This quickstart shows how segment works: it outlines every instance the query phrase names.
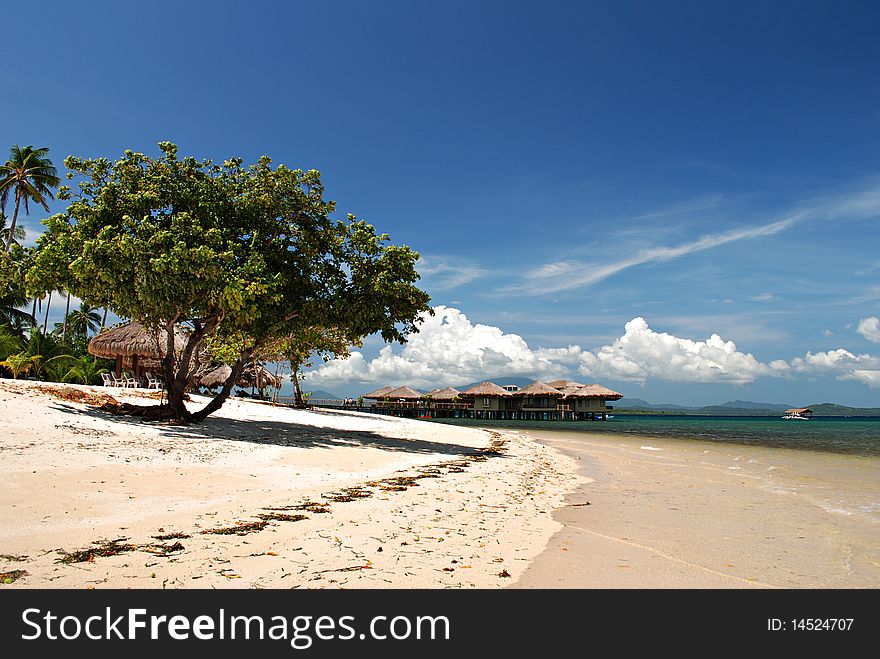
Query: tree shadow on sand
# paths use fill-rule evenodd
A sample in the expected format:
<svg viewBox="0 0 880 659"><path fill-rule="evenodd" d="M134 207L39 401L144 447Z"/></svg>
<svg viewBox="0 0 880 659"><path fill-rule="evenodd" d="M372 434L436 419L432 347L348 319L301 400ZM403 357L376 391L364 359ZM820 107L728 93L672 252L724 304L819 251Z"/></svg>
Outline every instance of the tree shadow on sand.
<svg viewBox="0 0 880 659"><path fill-rule="evenodd" d="M484 453L480 448L454 443L444 443L421 439L394 438L370 431L343 430L324 426L317 426L269 420L241 420L215 416L209 417L200 424L182 425L166 423L148 422L136 417L112 414L93 407L84 410L62 402L54 401L50 405L55 409L78 416L86 415L91 417L139 427L160 427L166 436L195 440L219 439L275 446L306 448L323 448L346 447L373 448L396 452L426 454L433 453L454 456L479 454L500 457L499 453L491 452ZM327 416L349 416L338 412L321 412Z"/></svg>

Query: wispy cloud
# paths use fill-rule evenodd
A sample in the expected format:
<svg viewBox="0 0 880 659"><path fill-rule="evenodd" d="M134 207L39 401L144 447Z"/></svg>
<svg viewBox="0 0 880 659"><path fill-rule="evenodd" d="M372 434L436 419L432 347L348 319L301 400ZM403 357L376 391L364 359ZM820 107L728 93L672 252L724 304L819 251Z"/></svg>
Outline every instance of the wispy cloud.
<svg viewBox="0 0 880 659"><path fill-rule="evenodd" d="M471 260L457 256L441 255L423 255L418 264L418 270L429 287L438 290L447 290L462 286L487 275L489 272Z"/></svg>
<svg viewBox="0 0 880 659"><path fill-rule="evenodd" d="M524 274L525 282L521 285L509 287L508 291L532 294L547 293L575 289L593 285L629 268L654 262L669 261L689 254L714 248L732 242L772 235L789 228L802 219L803 214L799 214L763 225L702 236L696 240L676 246L657 247L641 250L631 257L604 264L571 260L554 262L540 266Z"/></svg>
<svg viewBox="0 0 880 659"><path fill-rule="evenodd" d="M811 220L862 220L880 215L880 182L873 180L859 189L845 193L812 198L795 205L785 218L759 225L743 227L706 235L681 244L637 249L633 255L610 262L598 262L579 259L564 259L543 264L523 272L521 282L501 290L500 294L516 294L537 295L589 287L631 268L657 262L671 261L688 255L744 240L752 240L774 235ZM706 210L722 203L724 197L718 196L685 203L677 209L669 208L639 216L643 219L696 210L702 204Z"/></svg>

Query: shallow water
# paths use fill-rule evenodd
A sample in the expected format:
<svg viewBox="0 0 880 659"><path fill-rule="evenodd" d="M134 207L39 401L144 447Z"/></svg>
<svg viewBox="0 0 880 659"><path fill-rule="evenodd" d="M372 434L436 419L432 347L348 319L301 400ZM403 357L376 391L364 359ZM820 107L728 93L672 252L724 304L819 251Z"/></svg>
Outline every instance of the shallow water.
<svg viewBox="0 0 880 659"><path fill-rule="evenodd" d="M786 420L779 417L686 416L670 415L617 415L606 421L565 422L561 421L493 421L458 419L437 419L436 421L458 425L543 430L578 433L620 434L686 440L697 440L859 455L880 457L880 417L833 417L817 418L810 421Z"/></svg>

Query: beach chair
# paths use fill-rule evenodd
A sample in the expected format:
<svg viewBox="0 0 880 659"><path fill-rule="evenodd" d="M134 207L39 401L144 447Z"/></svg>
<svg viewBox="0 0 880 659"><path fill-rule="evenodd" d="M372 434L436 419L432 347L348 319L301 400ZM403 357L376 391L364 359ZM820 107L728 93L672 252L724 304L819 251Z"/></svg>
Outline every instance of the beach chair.
<svg viewBox="0 0 880 659"><path fill-rule="evenodd" d="M152 372L146 372L145 374L147 382L147 387L150 389L163 389L163 381L159 378L155 376Z"/></svg>
<svg viewBox="0 0 880 659"><path fill-rule="evenodd" d="M112 387L116 385L113 375L109 373L102 374L103 386L108 387Z"/></svg>
<svg viewBox="0 0 880 659"><path fill-rule="evenodd" d="M123 375L125 383L124 386L127 388L138 388L144 386L139 377L134 376L130 371L124 371Z"/></svg>
<svg viewBox="0 0 880 659"><path fill-rule="evenodd" d="M115 373L110 373L113 381L113 386L118 387L122 387L122 388L126 387L126 382L124 378L116 375Z"/></svg>

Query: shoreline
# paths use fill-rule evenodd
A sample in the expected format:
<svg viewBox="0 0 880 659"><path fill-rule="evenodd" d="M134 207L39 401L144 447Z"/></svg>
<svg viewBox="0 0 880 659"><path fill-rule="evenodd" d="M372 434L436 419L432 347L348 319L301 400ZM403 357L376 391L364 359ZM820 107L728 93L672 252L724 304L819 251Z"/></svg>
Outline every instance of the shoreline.
<svg viewBox="0 0 880 659"><path fill-rule="evenodd" d="M572 486L575 461L521 436L356 413L291 410L232 399L202 424L187 426L145 423L138 418L114 416L77 401L78 397L111 395L119 401L145 402L124 390L0 380L0 453L4 461L6 487L0 494L0 573L17 576L4 588L501 588L517 578L561 526L550 516Z"/></svg>
<svg viewBox="0 0 880 659"><path fill-rule="evenodd" d="M880 458L729 444L707 441L613 435L579 435L540 429L523 433L579 461L581 475L589 479L568 496L567 505L553 515L563 527L512 588L880 588Z"/></svg>

